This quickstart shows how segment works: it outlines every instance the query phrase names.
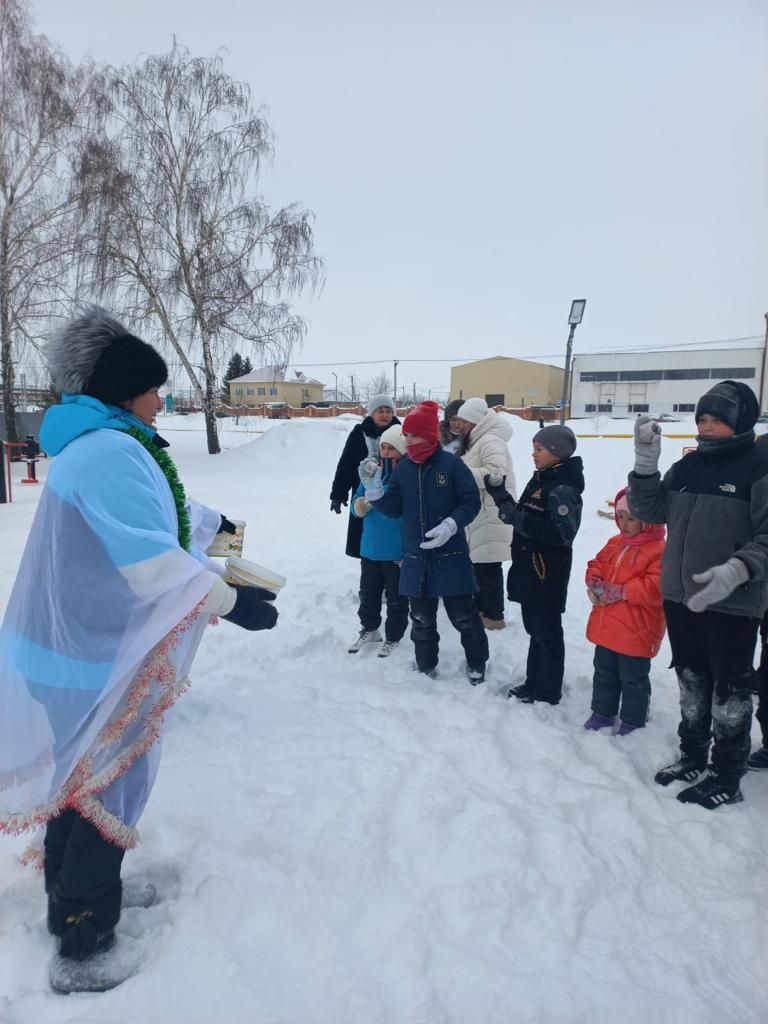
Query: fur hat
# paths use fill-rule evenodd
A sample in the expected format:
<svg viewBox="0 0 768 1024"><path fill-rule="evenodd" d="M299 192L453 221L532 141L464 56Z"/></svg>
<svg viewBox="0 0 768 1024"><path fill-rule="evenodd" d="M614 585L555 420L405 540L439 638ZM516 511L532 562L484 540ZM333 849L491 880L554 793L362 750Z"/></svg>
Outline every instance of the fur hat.
<svg viewBox="0 0 768 1024"><path fill-rule="evenodd" d="M541 429L533 436L533 442L538 443L544 447L560 460L564 461L573 455L577 445L577 440L573 431L569 427L558 425L551 425Z"/></svg>
<svg viewBox="0 0 768 1024"><path fill-rule="evenodd" d="M402 427L403 435L410 434L435 443L440 444L438 418L439 408L436 402L430 401L424 401L416 406L406 417Z"/></svg>
<svg viewBox="0 0 768 1024"><path fill-rule="evenodd" d="M695 412L696 423L705 414L713 416L730 426L736 434L748 432L753 428L759 414L759 406L756 396L749 386L740 382L726 380L715 385L699 399Z"/></svg>
<svg viewBox="0 0 768 1024"><path fill-rule="evenodd" d="M367 407L368 415L372 415L378 408L389 408L394 415L396 411L393 400L389 396L383 395L378 395L370 398Z"/></svg>
<svg viewBox="0 0 768 1024"><path fill-rule="evenodd" d="M402 455L406 455L406 446L401 424L393 424L384 431L379 438L379 445L386 443L393 447Z"/></svg>
<svg viewBox="0 0 768 1024"><path fill-rule="evenodd" d="M118 405L165 383L168 377L167 364L153 347L127 331L125 327L102 308L93 305L85 307L80 315L70 320L53 335L47 347L47 360L49 372L55 389L60 393L88 395L107 404Z"/></svg>
<svg viewBox="0 0 768 1024"><path fill-rule="evenodd" d="M458 411L463 403L463 399L456 399L447 403L444 409L443 416L443 422L449 423L450 419L458 415Z"/></svg>
<svg viewBox="0 0 768 1024"><path fill-rule="evenodd" d="M475 424L479 423L484 417L488 411L488 406L484 399L477 397L469 399L462 404L455 415L462 419Z"/></svg>

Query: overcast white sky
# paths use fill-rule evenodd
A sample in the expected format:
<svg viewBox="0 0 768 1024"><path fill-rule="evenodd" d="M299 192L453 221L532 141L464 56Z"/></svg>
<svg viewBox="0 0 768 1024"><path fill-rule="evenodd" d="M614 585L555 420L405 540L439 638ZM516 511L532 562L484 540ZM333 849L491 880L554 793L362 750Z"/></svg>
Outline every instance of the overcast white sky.
<svg viewBox="0 0 768 1024"><path fill-rule="evenodd" d="M760 0L377 0L133 0L36 0L36 26L76 58L86 54L114 64L169 48L173 33L196 54L227 47L229 72L249 82L277 137L277 155L263 189L273 205L297 200L315 211L317 248L328 266L323 294L298 304L309 320L307 342L296 360L332 384L331 374L370 376L376 367L346 365L358 359L463 359L501 354L550 356L563 351L571 298L587 297L586 317L575 338L581 350L760 335L768 305L768 134L768 4ZM450 363L401 364L400 379L447 391Z"/></svg>

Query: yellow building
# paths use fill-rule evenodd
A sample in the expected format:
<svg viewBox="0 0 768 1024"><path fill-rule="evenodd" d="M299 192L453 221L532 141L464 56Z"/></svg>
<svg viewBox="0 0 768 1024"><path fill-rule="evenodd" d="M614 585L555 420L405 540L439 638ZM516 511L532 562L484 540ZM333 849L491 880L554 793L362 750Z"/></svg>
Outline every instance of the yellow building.
<svg viewBox="0 0 768 1024"><path fill-rule="evenodd" d="M545 406L560 403L565 370L554 366L511 357L497 356L451 367L451 398L467 399L473 397L483 397L489 406L502 405L515 408L523 406Z"/></svg>
<svg viewBox="0 0 768 1024"><path fill-rule="evenodd" d="M266 404L284 403L294 407L318 403L323 400L324 384L312 378L306 377L302 372L281 367L266 366L228 382L231 406L258 406Z"/></svg>

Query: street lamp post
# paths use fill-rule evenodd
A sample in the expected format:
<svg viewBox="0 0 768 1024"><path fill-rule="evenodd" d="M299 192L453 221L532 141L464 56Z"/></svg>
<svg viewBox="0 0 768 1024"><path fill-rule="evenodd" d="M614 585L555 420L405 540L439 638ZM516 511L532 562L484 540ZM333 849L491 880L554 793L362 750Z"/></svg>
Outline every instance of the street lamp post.
<svg viewBox="0 0 768 1024"><path fill-rule="evenodd" d="M393 389L394 399L395 405L397 402L397 368L399 364L399 360L394 360L393 365Z"/></svg>
<svg viewBox="0 0 768 1024"><path fill-rule="evenodd" d="M338 405L338 378L335 372L331 371L335 379L335 404Z"/></svg>
<svg viewBox="0 0 768 1024"><path fill-rule="evenodd" d="M570 327L567 343L563 387L560 414L560 424L564 425L566 417L566 410L569 404L570 380L570 371L573 341L576 327L582 322L586 299L573 299L568 320Z"/></svg>

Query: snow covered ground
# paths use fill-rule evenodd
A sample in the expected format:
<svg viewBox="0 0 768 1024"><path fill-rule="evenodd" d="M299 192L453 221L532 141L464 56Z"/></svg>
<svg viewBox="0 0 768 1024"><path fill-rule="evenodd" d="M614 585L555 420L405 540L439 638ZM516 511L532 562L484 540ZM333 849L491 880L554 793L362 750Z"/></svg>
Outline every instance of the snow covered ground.
<svg viewBox="0 0 768 1024"><path fill-rule="evenodd" d="M630 439L582 439L587 487L566 622L567 670L565 698L559 706L522 706L500 694L522 675L527 643L516 606L508 606L508 629L490 635L492 665L487 685L473 689L463 677L460 645L446 619L442 621L440 679L431 682L413 673L409 641L386 663L370 652L344 653L356 630L357 564L343 555L346 522L329 512L328 493L335 464L353 419L281 422L247 421L223 434L224 454L209 458L195 418L168 417L160 423L191 495L247 523L245 555L287 575L278 629L253 636L224 623L208 632L193 670L194 685L169 718L159 779L142 823L143 846L126 857L124 874L144 874L158 882L164 899L152 909L126 912L119 928L142 942L146 957L141 974L106 995L59 997L47 990L46 969L52 943L45 930L42 879L16 862L24 840L0 840L0 1023L5 1024L507 1024L736 1024L767 1021L768 776L750 775L744 781L745 804L712 812L678 804L674 791L653 785L653 772L676 755L676 689L666 644L654 664L652 713L647 729L622 739L583 732L590 701L592 648L583 637L589 606L582 587L583 567L615 528L594 513L623 483L632 458ZM0 508L0 611L5 605L38 495L19 485L15 504ZM515 419L512 446L519 487L531 473L530 438L537 427ZM685 440L665 440L664 466L680 456ZM600 432L628 431L632 425L602 420ZM692 433L692 425L674 423L665 432ZM580 421L576 432L595 433L592 421Z"/></svg>

